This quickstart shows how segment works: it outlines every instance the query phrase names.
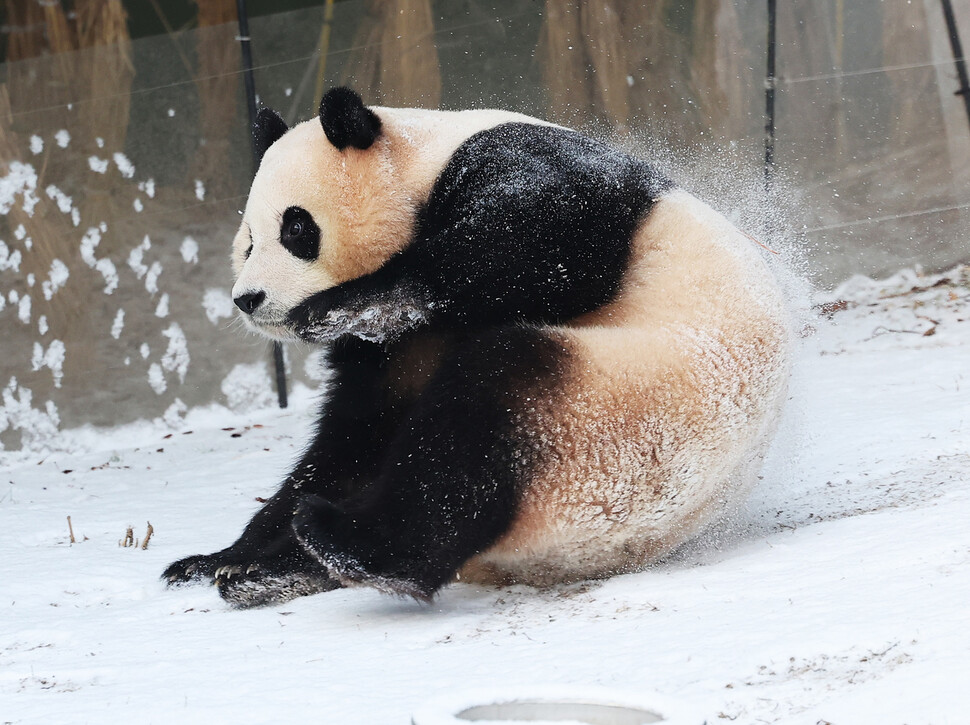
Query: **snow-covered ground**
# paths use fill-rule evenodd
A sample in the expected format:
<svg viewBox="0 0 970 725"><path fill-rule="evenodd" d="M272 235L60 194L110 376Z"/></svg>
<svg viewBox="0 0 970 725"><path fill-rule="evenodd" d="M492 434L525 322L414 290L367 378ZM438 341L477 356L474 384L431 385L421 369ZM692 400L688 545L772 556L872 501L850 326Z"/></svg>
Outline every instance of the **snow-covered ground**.
<svg viewBox="0 0 970 725"><path fill-rule="evenodd" d="M970 703L970 270L962 268L940 277L903 273L883 282L852 280L827 299L826 315L810 323L793 389L789 415L761 485L738 517L660 565L638 574L546 590L449 586L430 606L392 598L367 590L341 590L261 610L231 611L209 587L167 590L157 578L166 564L184 555L215 550L231 542L298 452L312 416L309 395L285 412L265 411L242 416L218 409L190 412L175 431L159 423L64 435L70 453L52 453L39 462L6 452L0 473L0 722L241 722L406 723L423 702L474 688L521 691L535 685L581 690L591 685L634 696L651 691L697 708L710 723L967 723ZM146 549L118 546L129 524L139 539L150 521L155 531ZM68 515L78 543L69 543Z"/></svg>

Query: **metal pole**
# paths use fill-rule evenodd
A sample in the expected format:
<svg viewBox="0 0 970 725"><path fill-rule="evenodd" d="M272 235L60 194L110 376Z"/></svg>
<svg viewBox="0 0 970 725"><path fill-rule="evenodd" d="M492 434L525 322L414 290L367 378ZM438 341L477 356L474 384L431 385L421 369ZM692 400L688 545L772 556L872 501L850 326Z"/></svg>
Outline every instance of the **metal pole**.
<svg viewBox="0 0 970 725"><path fill-rule="evenodd" d="M244 75L244 82L251 130L255 127L257 112L253 65L245 0L237 0L237 7L239 34L238 38L241 47ZM288 405L285 369L282 345L278 342L272 342L272 352L276 377L276 384L279 406L284 409ZM251 131L253 158L253 173L255 174L259 161L254 137Z"/></svg>
<svg viewBox="0 0 970 725"><path fill-rule="evenodd" d="M959 81L959 87L955 94L962 96L968 118L970 122L970 78L968 74L966 61L963 54L962 46L952 5L951 0L941 0L942 7L947 27L951 47Z"/></svg>
<svg viewBox="0 0 970 725"><path fill-rule="evenodd" d="M765 105L766 111L765 134L764 187L766 192L770 192L773 178L775 162L774 158L775 146L775 101L776 79L776 0L767 0L767 55L765 89Z"/></svg>

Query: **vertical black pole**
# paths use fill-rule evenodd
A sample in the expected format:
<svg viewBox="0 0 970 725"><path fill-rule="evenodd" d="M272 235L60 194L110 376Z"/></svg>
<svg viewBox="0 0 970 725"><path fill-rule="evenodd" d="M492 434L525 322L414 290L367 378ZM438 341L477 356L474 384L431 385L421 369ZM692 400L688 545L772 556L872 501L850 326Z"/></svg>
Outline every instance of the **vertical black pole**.
<svg viewBox="0 0 970 725"><path fill-rule="evenodd" d="M765 90L766 118L765 129L764 186L766 192L770 191L774 173L775 119L776 61L776 0L767 0L767 56Z"/></svg>
<svg viewBox="0 0 970 725"><path fill-rule="evenodd" d="M941 0L942 7L947 27L952 52L959 80L959 87L955 94L962 96L968 118L970 122L970 78L968 78L967 64L963 54L962 46L952 5L951 0Z"/></svg>
<svg viewBox="0 0 970 725"><path fill-rule="evenodd" d="M244 72L244 80L250 124L251 134L253 140L253 163L254 175L259 162L255 142L255 138L251 133L255 126L257 113L253 66L247 15L245 0L237 0L238 25ZM282 345L278 342L273 342L272 349L275 370L279 407L284 408L288 406L285 369Z"/></svg>

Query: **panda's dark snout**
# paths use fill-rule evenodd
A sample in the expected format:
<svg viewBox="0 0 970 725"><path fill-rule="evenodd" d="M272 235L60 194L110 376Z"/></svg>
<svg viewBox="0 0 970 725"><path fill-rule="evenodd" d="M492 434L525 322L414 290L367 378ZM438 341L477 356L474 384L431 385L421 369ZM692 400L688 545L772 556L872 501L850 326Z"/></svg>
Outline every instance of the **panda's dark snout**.
<svg viewBox="0 0 970 725"><path fill-rule="evenodd" d="M256 292L245 293L235 298L234 302L241 311L251 316L265 299L266 295L264 291L261 290Z"/></svg>

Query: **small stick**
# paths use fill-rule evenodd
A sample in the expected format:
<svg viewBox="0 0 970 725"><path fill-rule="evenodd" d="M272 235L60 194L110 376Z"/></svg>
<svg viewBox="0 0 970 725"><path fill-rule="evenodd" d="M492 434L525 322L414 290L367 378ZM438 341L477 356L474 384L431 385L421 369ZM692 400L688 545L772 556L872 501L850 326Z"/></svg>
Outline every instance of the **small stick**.
<svg viewBox="0 0 970 725"><path fill-rule="evenodd" d="M147 522L147 529L145 537L141 545L141 549L143 550L147 549L148 544L151 537L153 533L153 528L150 522Z"/></svg>
<svg viewBox="0 0 970 725"><path fill-rule="evenodd" d="M71 516L67 516L67 521L69 529L70 537L70 543L75 545L76 541L73 529L71 520Z"/></svg>
<svg viewBox="0 0 970 725"><path fill-rule="evenodd" d="M128 526L124 539L121 545L125 548L132 546L134 542L133 529L131 526Z"/></svg>

